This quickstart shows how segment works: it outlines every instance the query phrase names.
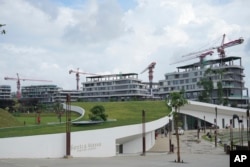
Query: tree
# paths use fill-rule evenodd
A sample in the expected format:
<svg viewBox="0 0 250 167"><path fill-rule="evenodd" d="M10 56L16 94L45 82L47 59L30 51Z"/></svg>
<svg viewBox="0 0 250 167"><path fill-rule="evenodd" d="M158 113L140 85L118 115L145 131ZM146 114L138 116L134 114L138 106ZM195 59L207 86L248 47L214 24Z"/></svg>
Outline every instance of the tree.
<svg viewBox="0 0 250 167"><path fill-rule="evenodd" d="M212 78L205 77L204 78L200 78L202 79L197 83L197 85L202 86L204 90L201 91L201 93L198 98L200 99L198 100L202 102L206 102L208 103L212 101L212 91L214 87L213 88L213 83L211 79Z"/></svg>
<svg viewBox="0 0 250 167"><path fill-rule="evenodd" d="M95 121L106 121L108 116L108 115L105 114L105 108L101 105L97 105L95 106L89 111L91 111L91 115L90 113L89 116L90 120Z"/></svg>
<svg viewBox="0 0 250 167"><path fill-rule="evenodd" d="M180 125L179 114L180 107L183 106L188 103L187 99L184 98L184 91L179 91L181 92L174 92L170 93L170 94L168 98L166 98L166 105L170 110L170 112L173 108L175 110L171 112L173 113L174 126L177 142L177 162L180 162L180 143L179 139L178 126Z"/></svg>
<svg viewBox="0 0 250 167"><path fill-rule="evenodd" d="M213 80L212 78L214 77L217 81L217 104L223 104L224 102L223 98L224 92L223 94L222 78L224 71L223 69L213 69L209 68L205 71L204 76L197 84L197 85L202 86L204 90L203 90L199 96L199 101L205 102L210 103L208 102L212 103L212 93L214 89Z"/></svg>
<svg viewBox="0 0 250 167"><path fill-rule="evenodd" d="M54 111L55 111L58 116L59 122L61 123L62 112L63 110L63 106L60 102L56 102L53 106Z"/></svg>
<svg viewBox="0 0 250 167"><path fill-rule="evenodd" d="M1 34L6 34L6 32L4 28L2 31L1 29ZM6 24L0 24L0 28L4 26L6 26Z"/></svg>

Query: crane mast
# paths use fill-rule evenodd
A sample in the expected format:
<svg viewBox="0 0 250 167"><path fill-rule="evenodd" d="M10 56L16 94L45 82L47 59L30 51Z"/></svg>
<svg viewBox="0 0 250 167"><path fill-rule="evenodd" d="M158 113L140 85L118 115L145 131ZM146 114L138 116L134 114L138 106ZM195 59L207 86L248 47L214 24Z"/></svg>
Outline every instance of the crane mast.
<svg viewBox="0 0 250 167"><path fill-rule="evenodd" d="M78 70L71 70L73 69L69 70L69 74L74 73L76 74L76 89L79 90L79 84L80 78L80 74L87 75L98 75L98 74L83 72L79 71L79 68L76 69Z"/></svg>
<svg viewBox="0 0 250 167"><path fill-rule="evenodd" d="M141 73L141 74L148 70L148 75L149 73L148 77L149 77L150 90L151 96L152 94L152 86L153 82L152 84L153 78L153 70L155 67L156 63L154 62L153 62L149 65L147 65L149 66L145 68Z"/></svg>

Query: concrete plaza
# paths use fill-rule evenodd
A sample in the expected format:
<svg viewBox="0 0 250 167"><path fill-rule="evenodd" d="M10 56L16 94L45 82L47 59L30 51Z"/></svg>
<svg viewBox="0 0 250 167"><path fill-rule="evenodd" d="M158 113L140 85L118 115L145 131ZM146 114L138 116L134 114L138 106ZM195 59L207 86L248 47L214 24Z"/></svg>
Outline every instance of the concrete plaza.
<svg viewBox="0 0 250 167"><path fill-rule="evenodd" d="M229 155L225 154L224 149L219 146L214 148L214 144L203 140L196 142L197 136L197 131L188 131L180 138L181 144L181 160L183 160L183 163L176 163L176 137L172 134L172 142L175 146L175 153L169 153L169 138L164 136L159 135L156 140L156 143L153 148L148 151L146 155L142 156L138 154L127 155L121 154L114 157L106 158L75 158L63 159L65 158L57 159L0 159L0 166L3 167L70 167L79 167L83 166L100 167L117 167L115 166L124 167L156 167L167 166L176 167L180 166L205 167L216 166L225 167L229 167Z"/></svg>

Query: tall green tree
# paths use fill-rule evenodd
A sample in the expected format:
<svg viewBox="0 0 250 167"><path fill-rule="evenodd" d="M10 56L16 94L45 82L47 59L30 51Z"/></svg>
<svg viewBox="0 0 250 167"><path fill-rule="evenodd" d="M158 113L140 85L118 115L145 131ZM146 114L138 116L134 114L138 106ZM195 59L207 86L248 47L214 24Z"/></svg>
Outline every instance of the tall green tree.
<svg viewBox="0 0 250 167"><path fill-rule="evenodd" d="M223 69L215 69L209 68L204 72L204 76L197 84L197 85L202 86L204 90L201 93L198 98L199 98L199 101L210 103L214 103L212 101L212 95L214 88L213 81L212 77L216 78L217 90L217 104L221 104L224 102L223 97L224 94L223 93L222 78L224 71Z"/></svg>
<svg viewBox="0 0 250 167"><path fill-rule="evenodd" d="M166 105L169 110L172 111L174 124L174 126L177 142L177 162L180 162L181 159L180 154L180 143L179 138L178 127L179 127L181 123L179 118L180 114L179 115L180 109L180 107L183 106L188 103L187 99L184 96L184 91L179 91L181 92L174 92L170 93L170 94L168 98L166 98ZM172 109L173 109L174 109L173 112Z"/></svg>

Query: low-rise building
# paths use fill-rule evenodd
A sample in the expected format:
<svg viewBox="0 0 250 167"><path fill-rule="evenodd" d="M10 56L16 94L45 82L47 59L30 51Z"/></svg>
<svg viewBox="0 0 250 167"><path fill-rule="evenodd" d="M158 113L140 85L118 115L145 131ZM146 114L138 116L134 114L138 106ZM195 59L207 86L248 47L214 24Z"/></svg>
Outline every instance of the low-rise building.
<svg viewBox="0 0 250 167"><path fill-rule="evenodd" d="M54 102L54 94L58 92L58 91L62 89L60 88L55 85L33 85L29 86L22 86L21 92L22 96L21 99L24 100L33 99L37 99L39 103L49 103Z"/></svg>
<svg viewBox="0 0 250 167"><path fill-rule="evenodd" d="M11 99L11 86L9 85L0 85L0 100L5 100L8 99L6 100Z"/></svg>
<svg viewBox="0 0 250 167"><path fill-rule="evenodd" d="M125 73L127 74L122 74L102 75L86 77L86 82L81 83L83 87L82 89L83 93L82 94L82 98L87 101L119 101L137 99L142 99L150 97L150 93L148 89L146 84L143 84L141 80L138 79L138 74L136 73Z"/></svg>

